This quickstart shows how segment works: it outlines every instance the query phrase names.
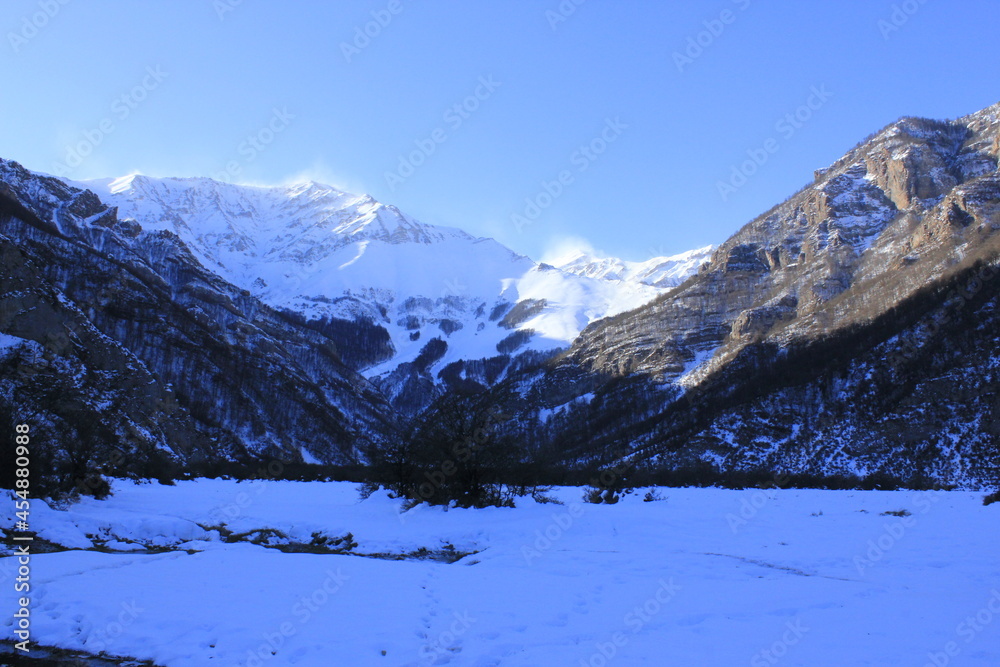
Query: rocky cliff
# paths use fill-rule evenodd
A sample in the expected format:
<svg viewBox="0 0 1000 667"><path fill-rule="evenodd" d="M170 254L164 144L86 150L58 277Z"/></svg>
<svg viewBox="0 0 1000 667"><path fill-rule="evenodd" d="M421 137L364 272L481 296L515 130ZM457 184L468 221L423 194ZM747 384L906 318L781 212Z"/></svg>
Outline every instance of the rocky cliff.
<svg viewBox="0 0 1000 667"><path fill-rule="evenodd" d="M267 459L348 464L364 461L369 447L400 443L400 411L417 412L442 392L465 396L505 417L496 428L510 458L524 459L550 471L613 465L650 479L686 469L711 480L737 473L867 477L900 483L986 486L999 478L1000 370L1000 104L955 121L903 118L863 141L788 199L750 222L711 253L690 277L676 285L675 263L631 264L587 256L575 258L564 269L531 262L451 229L443 238L392 210L312 184L281 193L228 190L213 182L128 181L130 218L93 193L0 160L0 421L30 421L37 426L43 463L67 483L113 457L115 473L152 474L164 466ZM340 284L332 298L323 286L346 275L307 267L363 267L387 287L367 294ZM387 258L422 257L406 266L439 269L417 295L402 274L382 275ZM441 292L446 277L461 268L487 282L468 295ZM660 295L643 306L595 321L618 297L648 293ZM470 248L490 251L500 272L481 271ZM548 356L589 322L565 352ZM436 261L464 256L467 264ZM462 252L445 252L450 238Z"/></svg>
<svg viewBox="0 0 1000 667"><path fill-rule="evenodd" d="M135 222L121 219L92 193L29 172L14 162L0 161L0 329L3 333L0 366L0 399L7 417L30 423L38 434L36 441L65 480L107 460L114 449L119 473L168 460L183 462L245 460L278 457L285 461L312 460L342 464L358 461L359 449L393 431L396 418L381 394L342 363L336 346L322 334L299 325L205 269L177 236L167 231L146 231Z"/></svg>
<svg viewBox="0 0 1000 667"><path fill-rule="evenodd" d="M1000 174L997 169L1000 104L949 123L906 117L868 138L831 166L816 172L813 183L746 225L723 244L697 274L651 304L589 325L567 353L545 371L521 379L522 421L549 431L543 444L573 460L621 458L667 468L693 464L723 470L756 469L827 473L889 474L979 485L994 476L997 465L996 406L985 397L997 391L996 297L1000 280L992 279L1000 252ZM961 327L947 314L964 305ZM907 344L921 363L899 355Z"/></svg>

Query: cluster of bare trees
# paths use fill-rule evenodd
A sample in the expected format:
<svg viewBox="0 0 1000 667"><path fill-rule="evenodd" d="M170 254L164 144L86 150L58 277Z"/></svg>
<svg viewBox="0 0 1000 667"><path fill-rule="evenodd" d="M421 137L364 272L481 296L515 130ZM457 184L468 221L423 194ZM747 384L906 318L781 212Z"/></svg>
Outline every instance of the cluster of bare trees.
<svg viewBox="0 0 1000 667"><path fill-rule="evenodd" d="M370 487L383 486L401 497L432 504L454 504L467 507L510 506L517 496L536 493L542 467L523 444L523 440L512 435L509 425L511 418L497 407L496 397L489 394L456 393L444 396L411 422L397 440L387 446L383 444L370 451Z"/></svg>

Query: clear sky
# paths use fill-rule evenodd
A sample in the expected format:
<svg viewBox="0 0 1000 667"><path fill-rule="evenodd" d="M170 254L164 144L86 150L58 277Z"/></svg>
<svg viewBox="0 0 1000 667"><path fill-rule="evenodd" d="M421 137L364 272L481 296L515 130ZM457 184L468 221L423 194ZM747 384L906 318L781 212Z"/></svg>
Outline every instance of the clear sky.
<svg viewBox="0 0 1000 667"><path fill-rule="evenodd" d="M163 176L214 176L238 182L272 184L305 177L374 196L427 222L452 225L498 240L537 259L584 240L604 252L636 261L722 241L755 215L784 199L864 137L904 114L951 119L1000 101L1000 43L995 34L1000 11L995 0L775 0L647 1L607 0L350 0L346 1L188 0L5 0L0 48L4 90L0 114L0 155L36 170L82 178L142 173ZM754 155L759 162L732 173Z"/></svg>

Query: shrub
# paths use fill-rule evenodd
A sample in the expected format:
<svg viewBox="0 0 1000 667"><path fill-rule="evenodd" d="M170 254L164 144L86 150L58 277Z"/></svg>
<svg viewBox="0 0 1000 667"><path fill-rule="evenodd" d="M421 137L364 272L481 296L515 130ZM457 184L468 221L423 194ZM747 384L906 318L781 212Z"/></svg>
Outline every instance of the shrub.
<svg viewBox="0 0 1000 667"><path fill-rule="evenodd" d="M593 504L615 504L619 502L620 498L616 490L609 488L589 487L584 496L584 501Z"/></svg>
<svg viewBox="0 0 1000 667"><path fill-rule="evenodd" d="M98 474L92 474L81 480L76 487L82 495L90 495L99 500L105 499L111 495L111 487L108 481Z"/></svg>
<svg viewBox="0 0 1000 667"><path fill-rule="evenodd" d="M461 507L513 507L515 497L535 494L539 487L537 470L528 451L505 432L504 426L509 417L501 413L480 393L454 392L443 396L412 421L395 442L370 449L369 480L416 504L423 502L435 505L454 504Z"/></svg>
<svg viewBox="0 0 1000 667"><path fill-rule="evenodd" d="M527 495L530 495L535 502L542 504L551 504L564 505L564 503L558 499L547 494L552 490L552 486L537 486L528 490Z"/></svg>

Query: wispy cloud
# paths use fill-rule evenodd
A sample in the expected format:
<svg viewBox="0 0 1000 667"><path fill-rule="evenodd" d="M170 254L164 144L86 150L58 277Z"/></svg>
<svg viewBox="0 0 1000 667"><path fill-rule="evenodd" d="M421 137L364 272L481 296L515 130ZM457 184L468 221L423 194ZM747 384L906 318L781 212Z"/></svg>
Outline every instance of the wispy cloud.
<svg viewBox="0 0 1000 667"><path fill-rule="evenodd" d="M568 235L554 237L550 239L540 261L549 264L558 265L565 262L582 253L600 257L604 255L586 239L579 236Z"/></svg>
<svg viewBox="0 0 1000 667"><path fill-rule="evenodd" d="M333 169L322 160L317 159L310 165L304 169L288 175L281 181L280 185L287 185L311 181L331 186L345 192L356 194L368 194L374 191L365 185L361 181L347 177Z"/></svg>

